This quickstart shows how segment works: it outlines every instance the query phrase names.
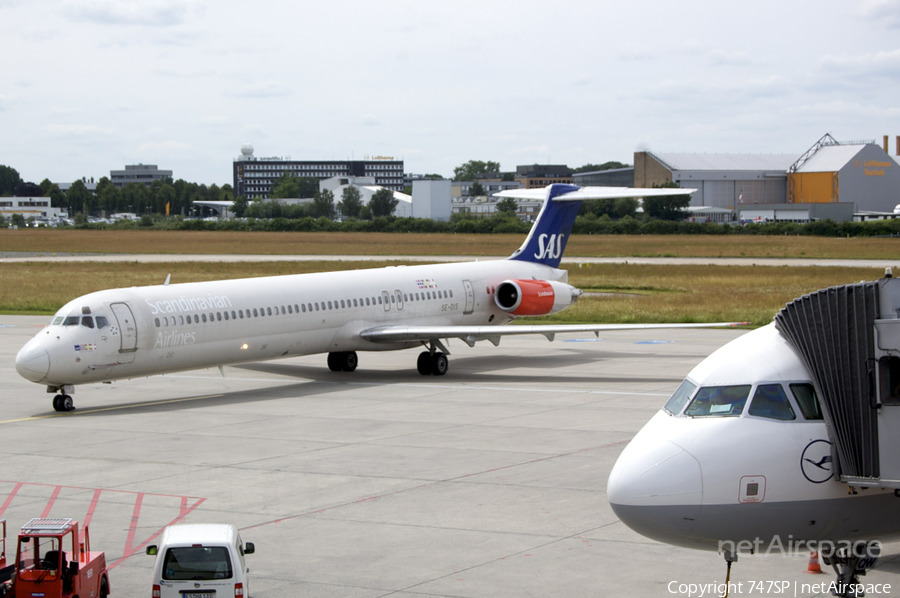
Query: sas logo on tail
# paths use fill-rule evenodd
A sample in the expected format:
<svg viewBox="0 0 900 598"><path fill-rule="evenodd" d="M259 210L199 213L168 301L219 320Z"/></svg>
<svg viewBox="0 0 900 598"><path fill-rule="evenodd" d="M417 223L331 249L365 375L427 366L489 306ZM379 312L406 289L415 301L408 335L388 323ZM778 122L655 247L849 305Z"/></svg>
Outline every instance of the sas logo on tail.
<svg viewBox="0 0 900 598"><path fill-rule="evenodd" d="M554 234L550 235L546 234L541 234L538 238L538 252L533 256L537 259L558 259L562 253L562 245L565 234Z"/></svg>

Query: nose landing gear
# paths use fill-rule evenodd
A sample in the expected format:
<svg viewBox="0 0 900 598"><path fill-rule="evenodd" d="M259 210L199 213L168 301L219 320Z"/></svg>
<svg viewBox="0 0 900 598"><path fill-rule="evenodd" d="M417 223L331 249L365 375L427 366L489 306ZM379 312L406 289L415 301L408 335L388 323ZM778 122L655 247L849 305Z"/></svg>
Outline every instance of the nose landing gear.
<svg viewBox="0 0 900 598"><path fill-rule="evenodd" d="M74 402L70 395L64 393L54 396L52 403L54 410L58 412L66 412L75 410Z"/></svg>
<svg viewBox="0 0 900 598"><path fill-rule="evenodd" d="M850 548L846 547L839 548L832 555L823 555L823 563L832 566L837 576L835 587L831 593L835 596L845 598L860 598L865 595L859 580L859 575L865 575L867 570L872 568L881 553L881 544L877 542L858 542Z"/></svg>

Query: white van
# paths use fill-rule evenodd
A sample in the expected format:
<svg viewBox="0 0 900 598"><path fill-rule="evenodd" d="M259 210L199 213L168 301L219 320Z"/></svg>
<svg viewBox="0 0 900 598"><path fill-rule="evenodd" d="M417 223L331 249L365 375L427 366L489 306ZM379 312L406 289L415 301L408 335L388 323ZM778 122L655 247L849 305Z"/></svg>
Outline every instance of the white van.
<svg viewBox="0 0 900 598"><path fill-rule="evenodd" d="M255 552L254 543L243 544L236 527L230 524L180 524L167 526L162 534L159 546L151 545L146 548L146 554L156 556L152 580L152 598L249 598L248 569L243 556Z"/></svg>

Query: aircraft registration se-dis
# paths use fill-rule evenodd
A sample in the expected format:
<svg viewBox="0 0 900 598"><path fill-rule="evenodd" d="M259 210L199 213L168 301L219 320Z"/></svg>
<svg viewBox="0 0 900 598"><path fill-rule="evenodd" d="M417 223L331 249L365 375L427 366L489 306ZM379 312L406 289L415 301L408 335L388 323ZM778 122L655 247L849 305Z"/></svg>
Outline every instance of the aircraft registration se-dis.
<svg viewBox="0 0 900 598"><path fill-rule="evenodd" d="M357 352L405 349L423 345L428 349L418 354L417 369L422 375L444 375L448 370L447 349L441 339L458 338L470 345L485 339L496 345L503 335L542 334L552 341L555 334L645 328L724 326L733 324L559 325L511 326L515 317L553 314L573 304L582 292L567 283L567 272L557 268L582 201L588 199L657 196L692 193L693 189L584 188L556 183L544 189L506 191L500 196L546 200L524 244L509 259L268 277L139 287L98 291L70 301L16 355L16 369L23 378L47 386L57 412L74 409L71 395L75 385L327 352L330 370L352 372L358 365Z"/></svg>
<svg viewBox="0 0 900 598"><path fill-rule="evenodd" d="M874 565L880 553L880 542L900 538L900 370L900 281L888 273L880 280L824 289L790 302L770 325L754 330L724 345L694 368L668 401L623 450L610 474L607 491L610 506L623 523L642 535L672 545L720 552L730 567L740 554L807 554L815 550L838 574L834 584L826 584L833 595L848 597L884 593L882 584L862 584L858 578Z"/></svg>

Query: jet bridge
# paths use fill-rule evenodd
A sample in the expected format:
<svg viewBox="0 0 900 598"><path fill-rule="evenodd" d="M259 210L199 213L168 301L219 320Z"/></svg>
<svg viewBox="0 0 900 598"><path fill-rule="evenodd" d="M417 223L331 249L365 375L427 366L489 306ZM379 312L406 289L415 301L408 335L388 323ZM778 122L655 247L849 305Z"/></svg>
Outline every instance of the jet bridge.
<svg viewBox="0 0 900 598"><path fill-rule="evenodd" d="M813 377L831 440L836 479L852 485L900 489L900 418L900 280L892 278L889 269L884 278L874 281L828 288L801 297L788 304L775 318L776 326L798 352Z"/></svg>

